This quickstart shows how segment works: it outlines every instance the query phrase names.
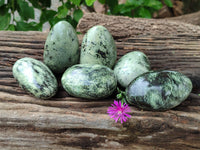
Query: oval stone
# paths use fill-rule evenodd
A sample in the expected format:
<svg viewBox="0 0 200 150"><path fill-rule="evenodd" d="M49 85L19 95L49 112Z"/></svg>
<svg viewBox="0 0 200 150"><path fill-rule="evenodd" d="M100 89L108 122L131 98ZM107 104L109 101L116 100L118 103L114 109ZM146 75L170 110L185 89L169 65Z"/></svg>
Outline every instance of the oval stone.
<svg viewBox="0 0 200 150"><path fill-rule="evenodd" d="M184 75L178 72L172 71L157 71L153 72L153 71L144 74L138 77L130 83L130 84L126 89L126 94L128 103L131 104L135 105L143 109L150 110L158 110L162 111L167 110L173 108L177 106L187 98L190 93L192 89L192 84L190 79Z"/></svg>
<svg viewBox="0 0 200 150"><path fill-rule="evenodd" d="M117 78L118 82L122 87L126 88L130 83L133 80L140 75L149 71L150 71L150 63L147 57L143 52L137 51L132 51L134 52L130 52L121 57L117 62L114 68L114 72Z"/></svg>
<svg viewBox="0 0 200 150"><path fill-rule="evenodd" d="M55 77L51 71L46 65L39 61L32 58L25 57L16 61L12 69L14 78L18 81L19 85L26 91L38 98L45 99L47 99L55 95L57 91L57 87L58 87L57 81Z"/></svg>
<svg viewBox="0 0 200 150"><path fill-rule="evenodd" d="M49 33L46 40L44 48L44 52L43 56L44 62L54 73L60 73L64 72L67 68L75 64L79 63L79 59L80 55L78 38L74 29L71 25L71 24L66 21L61 21L54 25L54 26Z"/></svg>
<svg viewBox="0 0 200 150"><path fill-rule="evenodd" d="M71 95L77 97L85 98L90 99L97 99L104 98L109 96L113 93L117 86L117 80L112 69L102 65L84 64L79 64L73 66L65 71L61 79L62 84L64 89Z"/></svg>
<svg viewBox="0 0 200 150"><path fill-rule="evenodd" d="M83 39L81 48L80 63L83 64L97 64L104 65L110 68L112 68L114 65L116 61L117 55L115 42L112 36L106 28L102 26L98 25L97 25L88 30Z"/></svg>

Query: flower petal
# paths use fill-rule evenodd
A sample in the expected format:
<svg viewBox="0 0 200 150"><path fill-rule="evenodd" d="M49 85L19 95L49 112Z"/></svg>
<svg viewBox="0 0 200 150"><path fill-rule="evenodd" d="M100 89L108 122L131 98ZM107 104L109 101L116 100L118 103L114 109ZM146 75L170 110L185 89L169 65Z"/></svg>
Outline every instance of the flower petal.
<svg viewBox="0 0 200 150"><path fill-rule="evenodd" d="M118 101L114 100L114 104L118 107L119 106Z"/></svg>
<svg viewBox="0 0 200 150"><path fill-rule="evenodd" d="M111 104L112 107L110 107L107 109L107 113L108 113L111 119L112 117L115 121L116 123L120 118L120 122L122 123L127 121L129 117L130 119L131 115L127 114L127 112L131 112L130 107L125 103L122 105L121 101L117 102L119 101L114 100L114 104Z"/></svg>
<svg viewBox="0 0 200 150"><path fill-rule="evenodd" d="M132 116L128 114L123 114L127 117L130 118Z"/></svg>

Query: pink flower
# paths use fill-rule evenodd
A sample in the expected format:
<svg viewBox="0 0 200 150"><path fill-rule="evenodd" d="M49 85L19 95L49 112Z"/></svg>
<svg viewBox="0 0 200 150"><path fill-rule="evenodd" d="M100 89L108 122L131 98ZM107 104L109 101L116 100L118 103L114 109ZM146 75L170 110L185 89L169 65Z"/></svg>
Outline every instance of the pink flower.
<svg viewBox="0 0 200 150"><path fill-rule="evenodd" d="M121 101L117 102L119 101L114 100L114 104L110 104L113 106L111 107L109 107L107 111L107 112L111 118L113 118L115 121L116 122L120 119L121 119L121 123L126 122L128 119L129 118L132 116L126 113L129 112L131 112L130 108L125 102L122 106Z"/></svg>

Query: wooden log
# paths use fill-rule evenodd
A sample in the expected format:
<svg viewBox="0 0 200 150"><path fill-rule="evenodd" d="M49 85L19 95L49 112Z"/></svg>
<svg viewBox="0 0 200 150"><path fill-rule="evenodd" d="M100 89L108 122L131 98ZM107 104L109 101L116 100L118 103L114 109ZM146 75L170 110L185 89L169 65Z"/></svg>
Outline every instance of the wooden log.
<svg viewBox="0 0 200 150"><path fill-rule="evenodd" d="M63 89L59 83L59 91L53 98L46 100L41 100L33 97L24 92L18 85L12 74L12 66L16 60L25 57L31 57L42 61L44 42L48 33L36 32L5 32L1 31L0 34L0 149L9 150L14 150L29 149L34 150L61 149L125 149L152 150L157 149L161 150L168 149L200 149L200 97L195 94L191 94L187 100L177 107L171 110L163 112L159 112L143 111L131 105L131 117L125 124L115 123L107 114L107 109L113 101L115 97L114 95L106 99L96 101L77 98L69 96ZM141 50L147 53L149 57L154 69L165 68L169 68L175 65L174 69L181 70L189 75L190 72L183 69L182 66L189 66L194 68L189 70L196 76L199 72L192 72L199 66L190 62L199 62L199 57L191 55L187 50L193 50L194 55L199 55L198 50L200 36L198 34L190 35L180 34L176 36L167 35L158 37L148 36L142 36L139 38L128 39L125 41L116 40L118 51L118 58L129 51L136 50ZM169 58L173 65L169 66L170 64L166 59L164 64L159 57L165 58ZM174 47L175 55L170 49ZM194 60L187 61L191 56ZM81 44L82 37L78 36ZM174 57L177 56L177 65ZM57 77L60 82L60 76L57 76ZM186 45L190 43L190 46Z"/></svg>
<svg viewBox="0 0 200 150"><path fill-rule="evenodd" d="M86 33L88 29L95 25L102 25L106 27L111 33L115 39L121 39L131 37L139 37L145 35L152 35L157 36L183 34L199 34L200 32L200 26L197 26L177 21L173 21L165 19L152 19L136 18L132 18L121 16L113 16L101 14L93 13L85 13L79 22L77 29L82 33Z"/></svg>
<svg viewBox="0 0 200 150"><path fill-rule="evenodd" d="M192 24L195 25L199 25L200 27L200 11L192 13L179 16L175 17L165 18L167 19L176 21L180 21L186 23Z"/></svg>

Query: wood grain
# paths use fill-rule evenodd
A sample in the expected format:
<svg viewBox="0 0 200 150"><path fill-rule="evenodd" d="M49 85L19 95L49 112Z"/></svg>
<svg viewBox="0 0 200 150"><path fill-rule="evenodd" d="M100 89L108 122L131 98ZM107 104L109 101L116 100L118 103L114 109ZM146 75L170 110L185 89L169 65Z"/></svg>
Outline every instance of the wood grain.
<svg viewBox="0 0 200 150"><path fill-rule="evenodd" d="M186 149L200 149L200 98L197 94L192 94L179 106L171 110L164 112L160 112L142 111L131 105L131 113L132 117L125 124L115 123L107 114L107 109L113 101L115 97L114 95L106 99L95 101L77 98L69 96L63 89L59 83L59 91L53 98L46 100L41 100L33 97L24 92L18 85L12 75L12 66L16 60L25 57L31 57L42 61L43 49L47 33L37 32L5 32L1 31L0 34L0 149L9 150L14 150L29 149L34 150L61 149L127 149L150 150L159 149L157 150L174 149L179 150ZM199 75L199 46L200 34L178 34L176 35L154 36L140 36L136 38L116 39L118 54L118 58L130 51L137 50L141 50L147 54L151 62L153 69L169 69L178 70L188 75ZM82 36L78 36L81 44ZM57 75L59 82L61 75Z"/></svg>

